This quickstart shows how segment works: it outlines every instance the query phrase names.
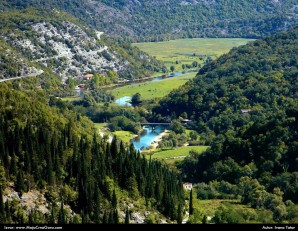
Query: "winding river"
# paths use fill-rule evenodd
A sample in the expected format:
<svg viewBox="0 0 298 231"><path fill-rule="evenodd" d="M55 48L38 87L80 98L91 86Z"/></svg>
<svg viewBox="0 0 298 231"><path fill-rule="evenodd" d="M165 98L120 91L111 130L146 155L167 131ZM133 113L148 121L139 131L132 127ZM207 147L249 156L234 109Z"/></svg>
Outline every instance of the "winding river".
<svg viewBox="0 0 298 231"><path fill-rule="evenodd" d="M159 126L161 125L154 127L154 129L153 130L151 126L145 126L143 131L141 135L132 140L132 142L136 150L140 151L149 147L157 138L161 133L165 131L166 127L167 126ZM129 96L126 96L119 98L114 102L121 106L131 106L131 97ZM176 77L182 76L186 74L189 74L191 71L187 72L179 72L171 73L167 75L167 78ZM151 82L160 81L164 79L166 77L162 76L158 76L153 78L145 82Z"/></svg>

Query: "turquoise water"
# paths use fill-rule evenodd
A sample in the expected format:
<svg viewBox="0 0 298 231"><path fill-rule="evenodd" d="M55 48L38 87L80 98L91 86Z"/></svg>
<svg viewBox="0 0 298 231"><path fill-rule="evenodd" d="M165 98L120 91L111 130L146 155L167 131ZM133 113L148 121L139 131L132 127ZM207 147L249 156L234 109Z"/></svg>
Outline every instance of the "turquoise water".
<svg viewBox="0 0 298 231"><path fill-rule="evenodd" d="M173 72L175 73L171 73L167 75L167 78L173 77L177 77L182 76L186 74L188 74L191 72ZM159 81L165 78L161 77L163 76L157 76L159 77L155 77L152 81L152 82Z"/></svg>
<svg viewBox="0 0 298 231"><path fill-rule="evenodd" d="M165 132L163 131L167 128L164 126L156 126L154 130L151 129L153 128L149 126L145 126L144 130L145 130L143 134L141 134L141 136L134 139L132 142L136 150L140 151L141 150L146 148L150 146L153 141L160 133Z"/></svg>
<svg viewBox="0 0 298 231"><path fill-rule="evenodd" d="M125 96L123 97L116 100L115 99L115 103L116 103L121 106L131 106L131 103L128 103L131 101L131 97L129 96Z"/></svg>

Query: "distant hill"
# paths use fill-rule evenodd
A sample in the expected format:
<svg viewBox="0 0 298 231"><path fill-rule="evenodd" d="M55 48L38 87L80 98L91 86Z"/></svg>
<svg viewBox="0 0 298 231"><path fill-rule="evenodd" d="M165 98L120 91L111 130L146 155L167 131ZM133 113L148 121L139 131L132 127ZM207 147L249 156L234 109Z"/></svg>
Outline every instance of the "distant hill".
<svg viewBox="0 0 298 231"><path fill-rule="evenodd" d="M81 0L51 0L44 2L36 0L4 0L0 5L0 9L4 11L14 8L41 7L45 7L50 9L55 8L65 11L93 26L98 30L102 31L114 36L126 36L138 40L149 40L154 41L168 39L187 37L258 37L272 34L280 30L287 29L298 23L298 8L297 1L293 0L258 0L254 1L240 0L174 0L170 1L166 0L159 1L131 0L89 0L85 1Z"/></svg>
<svg viewBox="0 0 298 231"><path fill-rule="evenodd" d="M127 44L118 44L110 39L102 32L96 31L84 25L77 19L65 13L55 10L45 11L30 8L22 11L13 11L0 14L0 29L1 67L2 78L14 77L28 74L27 66L34 66L38 65L40 69L47 68L60 77L64 82L68 77L75 78L82 78L83 75L90 73L98 73L105 74L110 70L118 73L119 77L128 78L138 78L150 75L154 70L158 69L161 65L158 61L136 48L134 48ZM24 62L31 62L31 65L24 65Z"/></svg>

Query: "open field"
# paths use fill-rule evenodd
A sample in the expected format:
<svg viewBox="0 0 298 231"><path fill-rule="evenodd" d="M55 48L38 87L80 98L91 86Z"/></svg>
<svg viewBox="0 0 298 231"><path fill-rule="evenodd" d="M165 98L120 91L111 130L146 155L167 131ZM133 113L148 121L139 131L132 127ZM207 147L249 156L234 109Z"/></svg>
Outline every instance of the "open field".
<svg viewBox="0 0 298 231"><path fill-rule="evenodd" d="M201 64L205 62L207 57L212 57L210 58L215 59L221 55L228 52L231 48L243 45L253 40L249 39L233 38L197 38L193 39L183 39L160 42L136 43L132 44L146 52L152 56L155 56L158 60L162 60L169 69L171 65L175 66L175 70L178 71L182 70L182 64L192 64L192 62L196 61ZM178 64L175 62L178 61Z"/></svg>
<svg viewBox="0 0 298 231"><path fill-rule="evenodd" d="M113 132L114 136L115 134L118 140L119 139L126 143L130 143L130 140L136 136L137 135L131 132L125 131L117 131Z"/></svg>
<svg viewBox="0 0 298 231"><path fill-rule="evenodd" d="M147 100L164 97L165 96L174 89L178 88L189 80L195 77L196 73L192 72L194 73L192 73L177 77L173 77L158 81L154 81L134 84L130 85L128 85L111 90L111 92L115 97L117 99L126 96L131 96L135 94L136 93L140 93L143 100Z"/></svg>
<svg viewBox="0 0 298 231"><path fill-rule="evenodd" d="M94 125L96 129L100 130L107 127L109 125L106 123L94 123Z"/></svg>
<svg viewBox="0 0 298 231"><path fill-rule="evenodd" d="M159 159L174 159L179 158L183 159L186 156L188 156L190 151L193 150L199 153L201 153L205 151L208 147L209 146L187 146L183 147L179 147L169 150L162 151L154 153L152 156L152 158Z"/></svg>
<svg viewBox="0 0 298 231"><path fill-rule="evenodd" d="M110 136L110 137L114 137L112 136L115 135L117 136L117 139L121 140L126 143L130 143L130 140L136 136L137 135L133 133L128 131L118 131L112 132L107 129L108 127L108 123L95 123L95 128L102 132L103 133Z"/></svg>

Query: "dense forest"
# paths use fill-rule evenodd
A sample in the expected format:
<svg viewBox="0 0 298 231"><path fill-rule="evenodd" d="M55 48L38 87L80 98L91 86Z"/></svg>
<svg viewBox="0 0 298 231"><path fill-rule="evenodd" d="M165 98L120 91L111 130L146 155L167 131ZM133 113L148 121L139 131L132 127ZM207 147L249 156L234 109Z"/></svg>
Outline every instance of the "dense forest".
<svg viewBox="0 0 298 231"><path fill-rule="evenodd" d="M247 0L191 1L173 0L175 1L115 0L111 1L103 0L86 1L78 0L51 0L44 2L37 0L5 0L0 2L0 10L4 11L12 8L21 9L29 7L56 8L67 12L93 26L97 29L114 36L123 36L131 38L138 41L154 41L190 37L258 37L272 34L280 30L289 28L297 22L297 6L295 0L274 1L270 0L246 1Z"/></svg>
<svg viewBox="0 0 298 231"><path fill-rule="evenodd" d="M184 199L181 180L176 175L160 162L147 160L135 151L134 147L125 145L115 137L111 143L100 137L96 132L91 121L85 117L75 113L62 103L51 107L48 104L48 99L42 90L31 90L15 91L13 85L2 83L0 87L1 104L0 109L0 151L1 155L0 168L0 190L1 194L0 209L0 223L124 223L124 219L118 218L118 213L126 210L123 203L128 203L129 199L136 201L143 198L144 204L147 208L156 209L171 219L181 222L182 210ZM30 209L23 206L17 198L7 199L4 204L2 196L7 187L12 188L21 196L22 194L36 189L43 193L46 200L46 208L41 213L37 203Z"/></svg>
<svg viewBox="0 0 298 231"><path fill-rule="evenodd" d="M207 152L201 155L193 154L179 165L184 178L192 182L201 182L198 186L198 197L202 199L211 198L236 198L240 195L242 203L248 204L254 208L264 208L271 209L275 221L286 219L292 220L293 213L287 212L288 206L297 203L298 188L297 184L298 122L298 61L297 57L298 39L298 28L286 32L280 33L232 50L227 54L208 64L201 69L195 79L191 81L162 100L154 110L156 118L170 114L174 117L187 114L192 121L191 126L201 134L201 142L211 146Z"/></svg>

